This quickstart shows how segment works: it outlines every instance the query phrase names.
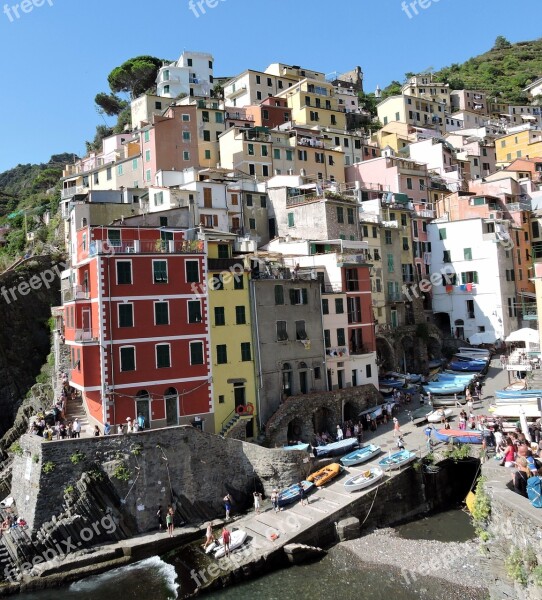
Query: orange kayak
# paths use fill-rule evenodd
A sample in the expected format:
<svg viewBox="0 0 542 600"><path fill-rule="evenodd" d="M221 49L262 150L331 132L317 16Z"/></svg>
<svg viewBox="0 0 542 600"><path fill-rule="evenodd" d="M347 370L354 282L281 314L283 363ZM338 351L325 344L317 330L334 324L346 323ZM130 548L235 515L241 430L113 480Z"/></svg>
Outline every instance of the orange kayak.
<svg viewBox="0 0 542 600"><path fill-rule="evenodd" d="M341 470L341 465L337 463L333 463L311 474L307 479L308 481L313 482L315 486L320 487L324 485L340 474Z"/></svg>

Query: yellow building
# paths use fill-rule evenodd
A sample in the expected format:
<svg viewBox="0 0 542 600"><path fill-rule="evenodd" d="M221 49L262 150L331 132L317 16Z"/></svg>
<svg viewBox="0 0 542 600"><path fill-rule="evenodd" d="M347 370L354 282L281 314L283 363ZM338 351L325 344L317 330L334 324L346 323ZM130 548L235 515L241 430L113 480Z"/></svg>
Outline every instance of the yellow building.
<svg viewBox="0 0 542 600"><path fill-rule="evenodd" d="M378 118L384 127L390 123L395 122L402 122L416 127L430 129L441 133L445 133L445 105L439 102L406 95L396 95L387 98L378 104L377 109Z"/></svg>
<svg viewBox="0 0 542 600"><path fill-rule="evenodd" d="M208 275L210 336L215 432L226 436L229 434L237 438L252 438L257 435L255 370L250 305L249 271L244 269L243 260L232 258L232 242L221 240L219 235L209 233L214 239L208 239Z"/></svg>
<svg viewBox="0 0 542 600"><path fill-rule="evenodd" d="M501 137L495 141L496 149L496 161L497 167L502 166L506 166L516 159L528 157L532 158L542 156L542 130L527 126L523 129Z"/></svg>
<svg viewBox="0 0 542 600"><path fill-rule="evenodd" d="M197 110L198 150L200 166L204 168L213 168L220 163L220 156L218 136L225 130L225 111L221 103L216 100L210 100L198 99L196 103Z"/></svg>
<svg viewBox="0 0 542 600"><path fill-rule="evenodd" d="M292 109L292 119L296 124L305 125L312 127L319 126L320 128L331 127L342 130L346 129L346 114L344 108L339 106L339 102L335 95L335 90L333 85L324 81L306 78L275 95L287 100L288 107Z"/></svg>
<svg viewBox="0 0 542 600"><path fill-rule="evenodd" d="M221 162L221 167L239 170L251 176L259 178L267 178L273 176L272 141L268 128L260 127L245 128L236 126L227 130L219 136L219 142Z"/></svg>

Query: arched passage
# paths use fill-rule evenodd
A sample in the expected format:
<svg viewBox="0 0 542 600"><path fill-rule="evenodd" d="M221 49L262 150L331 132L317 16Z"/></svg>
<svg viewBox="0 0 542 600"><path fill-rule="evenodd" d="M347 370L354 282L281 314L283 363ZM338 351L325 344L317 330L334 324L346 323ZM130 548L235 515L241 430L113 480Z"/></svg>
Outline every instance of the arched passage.
<svg viewBox="0 0 542 600"><path fill-rule="evenodd" d="M447 313L440 312L442 313L434 313L434 323L438 328L445 336L449 335L451 330L450 315Z"/></svg>
<svg viewBox="0 0 542 600"><path fill-rule="evenodd" d="M350 421L357 422L359 419L358 415L360 411L358 407L354 403L350 402L346 402L344 405L343 414L343 422Z"/></svg>
<svg viewBox="0 0 542 600"><path fill-rule="evenodd" d="M393 349L389 342L385 338L381 337L377 337L376 339L377 359L379 366L382 371L393 370L395 367L395 361Z"/></svg>
<svg viewBox="0 0 542 600"><path fill-rule="evenodd" d="M295 444L299 442L305 442L309 441L304 434L304 425L302 419L298 417L296 417L288 423L287 436L288 444Z"/></svg>
<svg viewBox="0 0 542 600"><path fill-rule="evenodd" d="M332 411L325 407L321 407L313 413L313 425L315 433L320 433L325 432L332 433L337 424L333 422L333 418Z"/></svg>
<svg viewBox="0 0 542 600"><path fill-rule="evenodd" d="M400 344L398 348L399 355L398 357L398 361L401 366L401 368L407 372L416 372L416 368L418 357L416 356L414 339L410 336L405 336L400 340Z"/></svg>
<svg viewBox="0 0 542 600"><path fill-rule="evenodd" d="M166 419L166 426L174 426L178 425L178 412L179 407L178 402L178 392L175 388L171 387L165 391L164 396Z"/></svg>
<svg viewBox="0 0 542 600"><path fill-rule="evenodd" d="M145 420L145 428L150 427L151 418L151 413L150 404L151 400L149 392L146 390L139 390L136 395L136 417L142 414Z"/></svg>

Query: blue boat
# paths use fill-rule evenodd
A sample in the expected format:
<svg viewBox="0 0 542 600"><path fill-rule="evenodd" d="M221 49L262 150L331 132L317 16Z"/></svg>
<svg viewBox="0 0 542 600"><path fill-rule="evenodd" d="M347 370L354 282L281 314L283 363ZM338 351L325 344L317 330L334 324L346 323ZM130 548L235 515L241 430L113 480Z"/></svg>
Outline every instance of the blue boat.
<svg viewBox="0 0 542 600"><path fill-rule="evenodd" d="M475 379L475 375L470 375L458 373L444 372L439 374L429 383L436 382L445 382L449 381L460 382L465 381L467 384L471 382Z"/></svg>
<svg viewBox="0 0 542 600"><path fill-rule="evenodd" d="M435 436L438 440L445 442L450 442L466 444L482 444L484 433L478 430L461 430L441 429L439 430L433 429Z"/></svg>
<svg viewBox="0 0 542 600"><path fill-rule="evenodd" d="M538 389L530 389L526 390L499 390L495 392L495 397L501 399L511 399L509 398L519 399L527 397L542 397L542 390Z"/></svg>
<svg viewBox="0 0 542 600"><path fill-rule="evenodd" d="M448 364L450 368L455 371L460 371L479 372L483 370L487 367L487 363L479 361L453 361Z"/></svg>
<svg viewBox="0 0 542 600"><path fill-rule="evenodd" d="M331 443L324 446L318 446L313 449L314 455L319 458L336 456L340 456L352 451L358 444L357 438L348 438L340 441Z"/></svg>
<svg viewBox="0 0 542 600"><path fill-rule="evenodd" d="M403 379L407 383L417 383L421 381L421 375L417 374L404 374L397 372L386 372L386 377L394 379Z"/></svg>
<svg viewBox="0 0 542 600"><path fill-rule="evenodd" d="M383 379L379 379L379 386L386 387L397 388L397 389L401 388L406 385L404 380L399 380L392 378L381 378Z"/></svg>
<svg viewBox="0 0 542 600"><path fill-rule="evenodd" d="M443 364L446 361L443 359L433 359L428 362L428 368L431 369L440 368Z"/></svg>
<svg viewBox="0 0 542 600"><path fill-rule="evenodd" d="M391 454L379 461L378 465L384 470L393 470L398 469L404 465L414 461L417 458L415 453L407 450L402 450Z"/></svg>
<svg viewBox="0 0 542 600"><path fill-rule="evenodd" d="M423 387L426 393L430 393L433 395L450 395L463 393L467 384L464 382L457 383L453 382L443 382L441 383L435 383L424 385Z"/></svg>
<svg viewBox="0 0 542 600"><path fill-rule="evenodd" d="M283 446L282 450L292 451L290 450L301 451L308 451L310 447L311 446L307 443L308 444L300 444L285 446Z"/></svg>
<svg viewBox="0 0 542 600"><path fill-rule="evenodd" d="M363 463L368 461L381 452L381 447L371 444L370 444L352 452L341 458L339 462L344 466L351 466Z"/></svg>
<svg viewBox="0 0 542 600"><path fill-rule="evenodd" d="M282 507L292 503L300 499L301 495L301 490L300 485L297 483L290 486L284 490L279 493L278 498L278 506ZM307 494L314 491L315 487L313 483L305 480L301 482L306 495Z"/></svg>

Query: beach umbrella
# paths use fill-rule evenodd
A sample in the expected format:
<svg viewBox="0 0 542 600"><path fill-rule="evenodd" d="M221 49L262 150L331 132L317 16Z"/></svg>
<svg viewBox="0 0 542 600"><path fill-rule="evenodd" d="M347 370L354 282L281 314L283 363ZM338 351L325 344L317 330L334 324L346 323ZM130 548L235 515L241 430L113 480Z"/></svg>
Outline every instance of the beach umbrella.
<svg viewBox="0 0 542 600"><path fill-rule="evenodd" d="M539 334L538 330L533 329L529 328L523 328L511 333L506 339L505 342L524 342L534 344L539 344Z"/></svg>

